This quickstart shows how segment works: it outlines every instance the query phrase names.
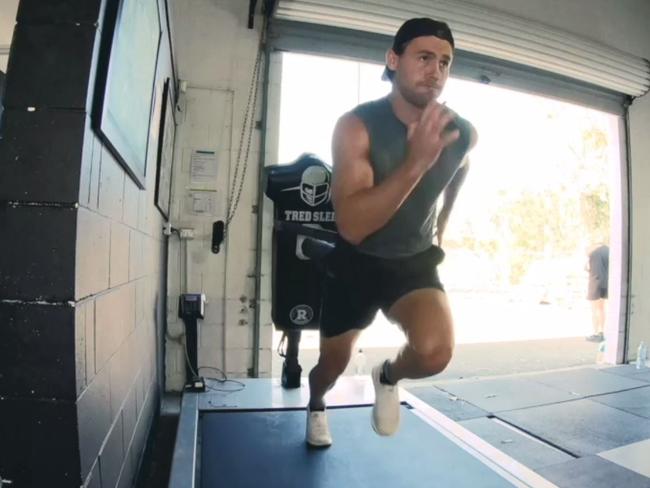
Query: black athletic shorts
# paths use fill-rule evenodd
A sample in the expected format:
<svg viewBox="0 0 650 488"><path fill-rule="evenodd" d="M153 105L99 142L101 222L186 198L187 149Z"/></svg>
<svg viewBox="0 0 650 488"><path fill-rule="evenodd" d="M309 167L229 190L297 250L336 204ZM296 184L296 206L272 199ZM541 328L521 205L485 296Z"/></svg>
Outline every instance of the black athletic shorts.
<svg viewBox="0 0 650 488"><path fill-rule="evenodd" d="M589 280L588 288L587 299L591 301L602 299L607 299L608 295L607 284L602 284L599 280L593 279Z"/></svg>
<svg viewBox="0 0 650 488"><path fill-rule="evenodd" d="M321 314L321 335L328 337L336 336L353 329L363 329L371 323L380 308L385 314L399 298L416 289L433 288L445 291L438 275L437 266L444 260L444 253L442 249L434 245L422 252L405 258L388 259L364 254L345 241L339 241L335 249L326 259L326 274Z"/></svg>

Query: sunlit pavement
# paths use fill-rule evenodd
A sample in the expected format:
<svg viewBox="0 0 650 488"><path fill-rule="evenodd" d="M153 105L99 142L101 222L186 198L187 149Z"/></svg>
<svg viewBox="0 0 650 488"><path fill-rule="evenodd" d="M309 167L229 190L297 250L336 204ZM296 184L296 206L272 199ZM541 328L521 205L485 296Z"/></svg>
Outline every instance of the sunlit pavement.
<svg viewBox="0 0 650 488"><path fill-rule="evenodd" d="M455 324L457 344L453 360L445 371L431 380L454 379L481 376L493 376L564 368L592 364L596 361L597 344L585 341L584 337L591 333L591 320L589 304L586 300L571 306L557 303L543 304L522 300L516 301L496 296L457 293L450 295ZM391 323L379 313L375 323L364 331L357 344L357 348L363 349L365 357L363 372L367 373L370 367L388 357L393 357L404 341L404 335L395 324ZM306 373L318 360L318 331L305 331L302 335L300 350L300 363ZM273 375L279 376L283 359L274 353L273 364ZM354 358L344 374L355 374L357 370ZM282 333L275 332L274 344L276 348Z"/></svg>

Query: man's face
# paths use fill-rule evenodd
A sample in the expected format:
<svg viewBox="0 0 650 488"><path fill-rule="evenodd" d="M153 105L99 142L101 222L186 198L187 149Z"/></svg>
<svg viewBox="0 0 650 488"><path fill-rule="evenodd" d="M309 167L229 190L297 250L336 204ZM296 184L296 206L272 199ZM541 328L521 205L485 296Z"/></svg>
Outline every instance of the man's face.
<svg viewBox="0 0 650 488"><path fill-rule="evenodd" d="M449 42L434 36L423 36L416 38L409 42L403 53L399 56L390 50L387 56L387 66L395 72L393 84L408 102L423 109L431 99L436 99L440 96L448 77L453 55L452 47Z"/></svg>

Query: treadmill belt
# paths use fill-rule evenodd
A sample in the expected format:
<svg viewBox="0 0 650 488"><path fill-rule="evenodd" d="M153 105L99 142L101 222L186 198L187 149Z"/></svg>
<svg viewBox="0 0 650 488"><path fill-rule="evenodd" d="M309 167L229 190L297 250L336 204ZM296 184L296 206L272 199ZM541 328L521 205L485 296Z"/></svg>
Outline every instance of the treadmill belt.
<svg viewBox="0 0 650 488"><path fill-rule="evenodd" d="M370 424L370 407L336 408L327 410L334 444L328 449L309 449L304 442L306 414L304 410L283 410L248 412L202 412L200 420L200 487L205 488L221 487L236 488L258 487L263 488L326 488L409 487L471 487L476 488L509 487L514 486L490 468L455 444L403 406L401 428L393 437L381 437L374 433Z"/></svg>

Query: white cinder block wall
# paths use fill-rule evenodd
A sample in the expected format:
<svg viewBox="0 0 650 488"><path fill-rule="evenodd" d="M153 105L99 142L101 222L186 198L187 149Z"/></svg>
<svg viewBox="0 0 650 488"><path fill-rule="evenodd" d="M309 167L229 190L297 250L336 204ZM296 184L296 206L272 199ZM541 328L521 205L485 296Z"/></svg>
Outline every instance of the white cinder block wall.
<svg viewBox="0 0 650 488"><path fill-rule="evenodd" d="M173 225L194 227L198 237L188 243L188 292L202 291L208 295L207 317L202 327L199 354L199 364L224 369L233 376L246 376L252 364L254 308L255 219L252 207L256 199L260 143L260 131L255 131L248 161L248 169L238 212L231 226L227 243L218 256L210 253L210 235L212 221L224 218L232 173L235 167L240 135L257 48L261 19L257 15L254 30L246 29L248 2L241 0L176 0L170 3L179 78L187 81L189 87L182 104L186 108L177 133L174 184ZM650 3L645 0L627 0L616 2L605 0L537 0L533 3L514 0L473 0L477 3L565 30L650 59L650 30L646 26L650 15ZM646 250L650 229L650 221L645 217L650 209L650 194L647 190L650 173L650 143L645 135L650 127L650 96L646 95L631 106L632 223L631 290L632 297L630 343L631 355L641 337L650 342L650 308L639 299L650 285L650 276L644 271L650 267L650 254ZM191 216L185 203L192 187L188 175L190 150L200 148L217 150L219 155L218 174L214 183L216 209L211 216ZM269 233L263 243L263 284L261 292L262 326L260 369L262 376L269 376L271 368L270 282ZM168 316L171 336L178 335L183 329L177 318L177 299L179 291L179 248L175 237L170 247L169 305ZM170 339L167 348L167 388L180 389L183 379L183 351L178 343ZM266 164L274 164L277 130L278 98L269 101L269 126ZM264 214L268 229L271 208L266 204Z"/></svg>
<svg viewBox="0 0 650 488"><path fill-rule="evenodd" d="M247 28L248 2L240 0L176 0L170 3L177 65L180 80L187 81L188 89L181 99L175 150L172 219L174 227L191 227L195 229L195 239L187 242L187 292L203 292L207 295L206 317L200 328L199 365L220 368L231 377L246 377L253 364L253 325L255 317L254 277L256 250L256 214L253 209L257 198L258 171L260 156L260 130L254 130L248 157L248 165L236 215L229 227L226 242L217 255L210 252L212 222L225 219L232 178L237 161L240 140L257 51L262 20L258 13L253 31ZM179 268L185 260L183 250L179 253L178 239L174 236L170 241L169 303L168 312L169 336L167 341L166 372L168 389L181 389L184 378L184 354L181 344L175 340L184 330L177 316L177 304L181 279ZM217 176L211 183L197 184L191 182L189 173L191 152L196 149L213 150L217 153ZM260 345L260 376L270 376L272 329L270 320L269 287L267 283L262 310L262 331ZM212 213L194 216L188 197L196 189L209 190L215 204ZM260 85L255 120L260 120L262 98ZM246 143L245 139L238 173L242 174ZM204 376L216 376L213 370L201 370Z"/></svg>

